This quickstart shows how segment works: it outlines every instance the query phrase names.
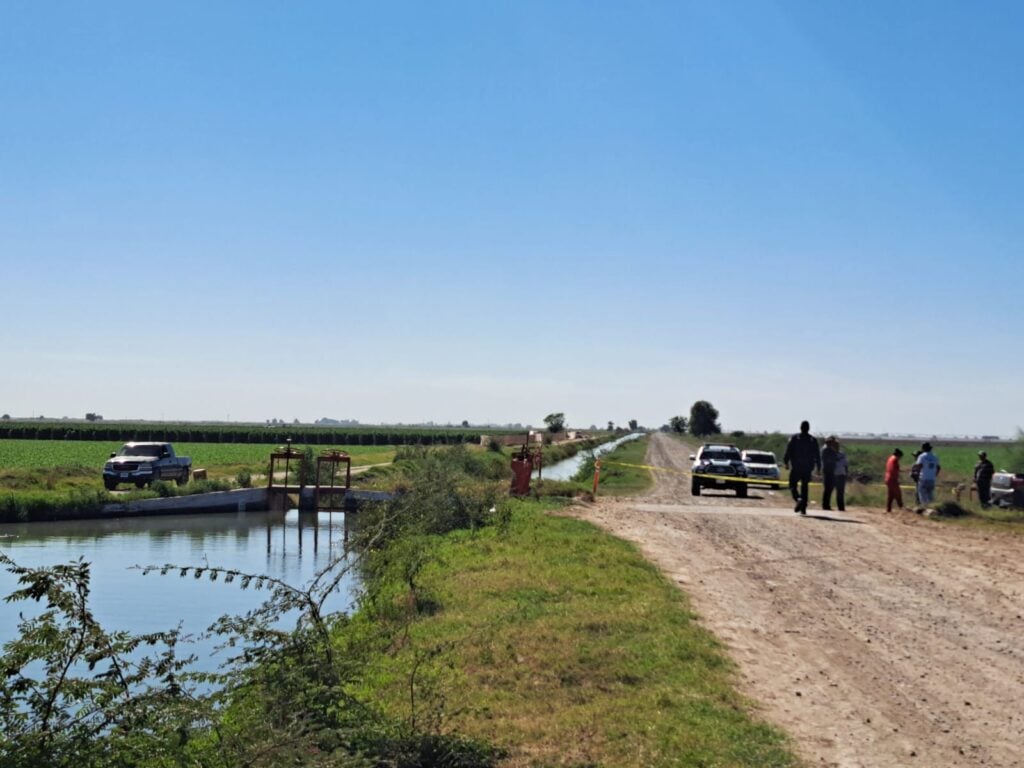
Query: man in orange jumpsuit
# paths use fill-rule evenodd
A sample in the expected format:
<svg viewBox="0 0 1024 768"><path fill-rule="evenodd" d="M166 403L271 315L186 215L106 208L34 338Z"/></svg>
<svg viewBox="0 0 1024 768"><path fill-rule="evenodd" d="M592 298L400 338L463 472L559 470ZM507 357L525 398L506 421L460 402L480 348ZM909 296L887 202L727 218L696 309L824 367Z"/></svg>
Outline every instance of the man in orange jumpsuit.
<svg viewBox="0 0 1024 768"><path fill-rule="evenodd" d="M894 500L898 507L902 509L903 505L902 492L900 486L900 468L899 461L903 454L897 447L887 461L885 473L885 482L887 489L887 499L886 506L887 512L891 512Z"/></svg>

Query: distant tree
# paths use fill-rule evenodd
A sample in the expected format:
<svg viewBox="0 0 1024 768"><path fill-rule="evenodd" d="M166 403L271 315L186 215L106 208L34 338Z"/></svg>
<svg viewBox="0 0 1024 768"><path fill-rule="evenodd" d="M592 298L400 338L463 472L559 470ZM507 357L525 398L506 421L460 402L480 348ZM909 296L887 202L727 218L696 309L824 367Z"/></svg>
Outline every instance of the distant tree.
<svg viewBox="0 0 1024 768"><path fill-rule="evenodd" d="M99 421L103 419L102 415L95 413L86 413L86 420L92 422Z"/></svg>
<svg viewBox="0 0 1024 768"><path fill-rule="evenodd" d="M5 413L0 418L1 419L6 421L11 419L11 417L9 414Z"/></svg>
<svg viewBox="0 0 1024 768"><path fill-rule="evenodd" d="M631 419L628 421L629 431L636 431L638 428L638 421L635 419Z"/></svg>
<svg viewBox="0 0 1024 768"><path fill-rule="evenodd" d="M684 433L688 430L689 423L687 418L683 416L678 415L671 418L668 426L673 432L680 433Z"/></svg>
<svg viewBox="0 0 1024 768"><path fill-rule="evenodd" d="M565 428L565 414L560 412L556 413L552 413L544 418L548 431L553 434L555 433L562 432Z"/></svg>
<svg viewBox="0 0 1024 768"><path fill-rule="evenodd" d="M471 425L470 424L468 420L463 420L461 424L462 428L467 428Z"/></svg>
<svg viewBox="0 0 1024 768"><path fill-rule="evenodd" d="M721 428L718 422L719 413L709 401L699 400L692 405L690 414L689 427L691 434L700 437L721 433Z"/></svg>
<svg viewBox="0 0 1024 768"><path fill-rule="evenodd" d="M607 430L610 431L614 431L615 427L614 422L610 420L607 425Z"/></svg>

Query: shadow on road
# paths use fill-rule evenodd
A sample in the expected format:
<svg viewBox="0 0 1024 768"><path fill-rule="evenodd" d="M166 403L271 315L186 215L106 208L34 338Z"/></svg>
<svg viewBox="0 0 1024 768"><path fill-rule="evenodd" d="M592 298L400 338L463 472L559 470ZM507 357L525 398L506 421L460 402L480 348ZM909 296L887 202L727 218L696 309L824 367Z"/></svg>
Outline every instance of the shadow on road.
<svg viewBox="0 0 1024 768"><path fill-rule="evenodd" d="M823 514L807 514L805 515L799 515L802 517L829 522L857 524L864 524L864 522L859 520L847 518L838 518Z"/></svg>

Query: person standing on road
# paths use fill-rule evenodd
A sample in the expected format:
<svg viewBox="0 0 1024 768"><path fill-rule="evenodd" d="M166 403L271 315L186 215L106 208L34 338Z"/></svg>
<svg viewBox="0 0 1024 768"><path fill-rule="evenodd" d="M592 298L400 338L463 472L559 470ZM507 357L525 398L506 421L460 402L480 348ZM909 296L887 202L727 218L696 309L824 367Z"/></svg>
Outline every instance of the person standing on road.
<svg viewBox="0 0 1024 768"><path fill-rule="evenodd" d="M790 471L789 480L789 486L795 503L794 512L806 514L808 498L808 485L815 470L819 470L821 466L821 458L818 442L809 432L809 422L805 420L800 425L800 432L792 436L787 445L783 459L784 467Z"/></svg>
<svg viewBox="0 0 1024 768"><path fill-rule="evenodd" d="M915 463L915 467L919 467L918 496L920 505L925 505L933 503L937 478L941 470L941 466L937 457L932 452L932 446L929 441L921 444L921 452Z"/></svg>
<svg viewBox="0 0 1024 768"><path fill-rule="evenodd" d="M821 453L821 464L823 484L822 510L831 510L831 501L833 492L836 488L835 475L836 464L839 456L838 441L835 436L829 436L825 441L825 446ZM837 493L837 505L842 506Z"/></svg>
<svg viewBox="0 0 1024 768"><path fill-rule="evenodd" d="M835 464L833 474L837 508L840 511L845 511L845 489L848 472L848 462L846 454L841 448L838 439L833 438L834 442L833 448L836 452Z"/></svg>
<svg viewBox="0 0 1024 768"><path fill-rule="evenodd" d="M914 486L915 506L919 506L921 502L919 493L920 465L916 462L922 451L918 450L912 453L913 463L910 469L910 478Z"/></svg>
<svg viewBox="0 0 1024 768"><path fill-rule="evenodd" d="M887 461L885 473L885 483L887 490L886 512L891 512L894 501L898 508L902 509L903 505L902 492L900 486L900 468L899 461L903 454L902 449L896 448Z"/></svg>
<svg viewBox="0 0 1024 768"><path fill-rule="evenodd" d="M985 451L978 451L979 460L974 469L974 479L976 486L979 500L983 508L988 508L990 505L991 484L994 473L994 464L988 459Z"/></svg>

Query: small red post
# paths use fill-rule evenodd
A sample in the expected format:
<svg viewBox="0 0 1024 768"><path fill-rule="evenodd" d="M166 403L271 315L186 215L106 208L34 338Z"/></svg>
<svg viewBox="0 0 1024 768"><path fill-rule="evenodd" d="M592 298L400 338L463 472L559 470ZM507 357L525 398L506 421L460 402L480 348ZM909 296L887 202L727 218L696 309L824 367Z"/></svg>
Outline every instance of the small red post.
<svg viewBox="0 0 1024 768"><path fill-rule="evenodd" d="M593 493L596 497L599 481L600 468L601 464L600 459L596 459L595 462L593 486Z"/></svg>

